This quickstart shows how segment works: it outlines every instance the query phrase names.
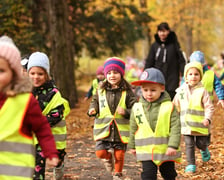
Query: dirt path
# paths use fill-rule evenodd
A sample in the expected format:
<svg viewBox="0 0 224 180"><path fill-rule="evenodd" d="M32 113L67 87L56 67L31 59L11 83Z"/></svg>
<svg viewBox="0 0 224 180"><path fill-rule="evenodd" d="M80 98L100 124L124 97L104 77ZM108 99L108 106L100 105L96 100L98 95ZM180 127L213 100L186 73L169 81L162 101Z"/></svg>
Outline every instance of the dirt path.
<svg viewBox="0 0 224 180"><path fill-rule="evenodd" d="M89 118L86 114L89 105L89 101L87 102L80 102L76 108L72 110L67 120L68 133L67 144L68 146L67 151L67 155L65 161L65 165L64 180L90 180L94 179L101 180L111 180L112 178L110 174L106 171L100 159L96 158L95 153L95 144L92 138L92 131L93 119ZM184 173L184 169L186 165L183 140L181 144L183 155L183 159L181 164L176 164L178 175L177 179L184 180L198 180L203 179L203 180L224 179L224 145L223 141L224 125L224 111L220 107L216 107L216 109L213 120L212 133L212 142L209 148L211 152L212 157L210 161L204 164L201 159L200 152L196 149L197 165L197 169L195 174L191 175ZM125 156L125 163L123 171L124 177L125 180L139 180L141 171L141 164L136 162L136 160L134 156L128 152L127 152ZM51 179L51 172L47 172L47 179ZM158 173L159 180L162 179Z"/></svg>

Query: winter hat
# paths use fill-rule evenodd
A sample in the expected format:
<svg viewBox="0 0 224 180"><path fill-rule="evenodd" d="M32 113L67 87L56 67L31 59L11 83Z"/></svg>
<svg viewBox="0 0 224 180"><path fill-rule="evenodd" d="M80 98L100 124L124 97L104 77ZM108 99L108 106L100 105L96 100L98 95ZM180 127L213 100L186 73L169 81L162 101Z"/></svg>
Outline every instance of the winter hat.
<svg viewBox="0 0 224 180"><path fill-rule="evenodd" d="M100 66L97 68L96 75L104 75L104 70L103 66Z"/></svg>
<svg viewBox="0 0 224 180"><path fill-rule="evenodd" d="M40 67L44 69L45 69L49 76L50 72L50 69L49 60L46 54L42 52L35 52L31 54L29 58L27 70L29 73L30 68L33 67Z"/></svg>
<svg viewBox="0 0 224 180"><path fill-rule="evenodd" d="M165 79L161 71L155 68L148 68L144 70L140 77L140 80L136 81L133 81L131 84L133 85L140 86L144 83L155 83L165 85Z"/></svg>
<svg viewBox="0 0 224 180"><path fill-rule="evenodd" d="M22 67L20 63L21 59L20 51L19 50L16 46L13 41L10 37L4 35L0 37L0 57L1 57L7 60L10 66L15 73L18 79L22 77Z"/></svg>
<svg viewBox="0 0 224 180"><path fill-rule="evenodd" d="M184 77L186 80L187 73L190 68L195 68L199 70L201 76L201 80L203 76L203 71L202 64L199 62L194 61L192 62L191 62L185 65L184 72Z"/></svg>
<svg viewBox="0 0 224 180"><path fill-rule="evenodd" d="M125 70L125 62L121 59L117 57L113 57L109 58L105 61L104 66L104 75L106 76L109 71L113 70L118 72L122 75L120 76L124 76Z"/></svg>
<svg viewBox="0 0 224 180"><path fill-rule="evenodd" d="M190 58L190 62L196 61L197 62L201 63L202 65L205 64L204 53L200 51L195 51L191 54Z"/></svg>

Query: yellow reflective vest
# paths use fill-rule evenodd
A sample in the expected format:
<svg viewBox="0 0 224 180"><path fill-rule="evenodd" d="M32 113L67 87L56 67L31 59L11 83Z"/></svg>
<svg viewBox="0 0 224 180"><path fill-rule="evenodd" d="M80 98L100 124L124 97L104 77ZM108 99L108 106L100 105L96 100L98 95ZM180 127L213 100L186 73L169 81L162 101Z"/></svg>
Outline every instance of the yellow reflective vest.
<svg viewBox="0 0 224 180"><path fill-rule="evenodd" d="M150 126L149 122L148 122L143 109L142 103L135 103L133 107L133 110L136 123L138 125L138 129L135 135L135 140L136 156L138 161L143 161L152 160L156 165L160 165L164 162L167 161L171 161L180 162L181 160L181 152L179 147L175 156L168 156L165 154L168 147L168 144L170 132L170 119L173 108L173 106L172 102L168 101L167 102L163 102L160 107L158 118L155 130L154 133Z"/></svg>
<svg viewBox="0 0 224 180"><path fill-rule="evenodd" d="M97 117L96 118L94 122L94 130L93 132L95 141L103 139L109 136L110 132L110 125L114 122L118 129L119 134L122 142L126 144L128 143L129 137L129 132L130 128L129 124L129 120L126 119L121 115L115 112L115 113L113 116L109 108L109 106L106 97L106 91L98 90L99 104L99 109L100 115ZM126 109L126 103L125 105L126 95L126 91L123 91L119 102L118 107L122 107L122 108Z"/></svg>
<svg viewBox="0 0 224 180"><path fill-rule="evenodd" d="M51 126L52 133L54 137L56 144L56 148L58 149L62 149L66 148L66 142L67 134L66 123L65 119L68 114L69 114L70 110L69 104L67 100L62 97L59 91L53 96L53 97L51 100L42 112L42 114L46 116L51 110L62 104L63 104L65 109L64 108L63 118L62 120L52 127Z"/></svg>
<svg viewBox="0 0 224 180"><path fill-rule="evenodd" d="M202 84L203 84L205 88L208 92L210 96L210 98L213 102L214 97L213 97L214 77L215 74L214 73L212 70L209 70L205 71L205 72L202 79Z"/></svg>
<svg viewBox="0 0 224 180"><path fill-rule="evenodd" d="M95 95L97 91L98 87L99 84L97 79L94 79L92 83L93 90L92 91L92 95Z"/></svg>
<svg viewBox="0 0 224 180"><path fill-rule="evenodd" d="M186 93L182 88L181 91L179 94L180 104L181 109L180 113L181 125L181 130L182 134L191 134L192 131L195 132L205 135L208 135L208 127L204 126L202 123L204 119L204 113L205 115L204 109L201 104L204 91L205 91L205 88L203 87L199 87L195 89L191 96L190 96L188 100L187 97L185 94Z"/></svg>
<svg viewBox="0 0 224 180"><path fill-rule="evenodd" d="M30 98L32 95L28 93L24 93L13 97L8 97L0 111L0 127L5 127L0 129L0 135L0 180L31 180L33 175L35 163L35 148L34 144L33 137L26 136L20 132L22 123L28 107Z"/></svg>

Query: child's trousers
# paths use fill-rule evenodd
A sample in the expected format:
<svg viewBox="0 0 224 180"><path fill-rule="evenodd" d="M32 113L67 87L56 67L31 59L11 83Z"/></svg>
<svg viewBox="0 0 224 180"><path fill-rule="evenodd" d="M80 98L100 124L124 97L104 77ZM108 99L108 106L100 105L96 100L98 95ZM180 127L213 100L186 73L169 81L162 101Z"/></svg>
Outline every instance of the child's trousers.
<svg viewBox="0 0 224 180"><path fill-rule="evenodd" d="M208 145L207 142L208 137L206 136L196 136L188 135L184 135L185 144L186 152L186 156L188 164L189 165L195 165L195 146L199 149L203 151L205 151Z"/></svg>
<svg viewBox="0 0 224 180"><path fill-rule="evenodd" d="M166 180L175 180L175 179L177 175L175 168L175 163L172 161L167 161L163 163L159 166L156 165L153 161L149 160L150 161L142 161L142 168L141 179L144 180L157 180L157 170L159 169L160 172L162 177Z"/></svg>
<svg viewBox="0 0 224 180"><path fill-rule="evenodd" d="M122 173L123 168L124 164L124 159L125 151L123 150L118 149L114 149L114 157L115 161L114 166L114 171L115 173L118 172ZM96 151L96 155L98 158L105 159L110 159L111 157L111 153L106 150L98 150Z"/></svg>

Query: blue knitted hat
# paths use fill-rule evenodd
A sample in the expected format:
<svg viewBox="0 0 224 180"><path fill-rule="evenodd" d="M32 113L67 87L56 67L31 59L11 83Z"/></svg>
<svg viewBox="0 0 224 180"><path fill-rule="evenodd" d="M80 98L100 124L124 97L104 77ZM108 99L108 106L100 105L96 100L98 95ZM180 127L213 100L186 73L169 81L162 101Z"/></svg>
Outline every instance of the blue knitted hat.
<svg viewBox="0 0 224 180"><path fill-rule="evenodd" d="M191 54L190 58L190 62L194 62L195 61L201 63L202 65L205 64L204 53L200 51L195 51Z"/></svg>
<svg viewBox="0 0 224 180"><path fill-rule="evenodd" d="M45 69L49 76L50 72L50 69L49 60L46 54L42 52L35 52L31 54L29 58L27 69L28 73L31 67L40 67L44 69Z"/></svg>

